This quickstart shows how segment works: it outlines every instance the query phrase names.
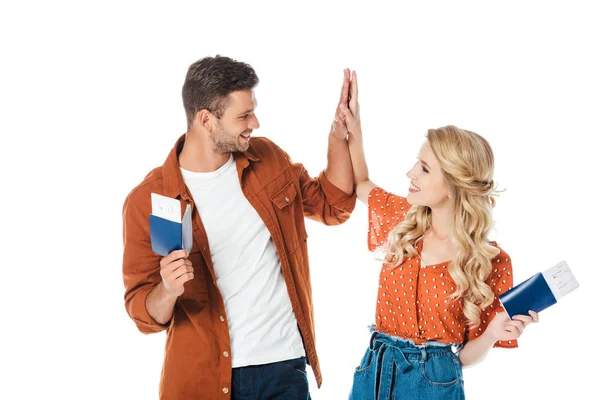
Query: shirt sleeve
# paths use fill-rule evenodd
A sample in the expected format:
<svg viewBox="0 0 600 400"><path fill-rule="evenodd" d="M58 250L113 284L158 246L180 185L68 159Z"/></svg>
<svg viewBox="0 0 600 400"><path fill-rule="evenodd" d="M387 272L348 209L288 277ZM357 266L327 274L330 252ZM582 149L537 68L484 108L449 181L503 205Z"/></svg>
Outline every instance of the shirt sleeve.
<svg viewBox="0 0 600 400"><path fill-rule="evenodd" d="M302 201L304 217L320 222L326 225L338 225L348 220L356 204L356 196L354 192L350 194L346 193L337 187L328 179L323 171L316 177L312 177L301 163L293 161L288 153L271 141L265 138L255 138L254 143L255 149L274 163L273 167L283 169L289 167L292 173L297 178Z"/></svg>
<svg viewBox="0 0 600 400"><path fill-rule="evenodd" d="M513 287L513 279L511 259L505 252L500 249L500 253L492 260L492 270L487 282L494 293L494 299L491 305L482 311L481 316L481 323L479 327L469 329L468 336L468 340L473 340L480 336L485 330L495 315L499 313L505 312L499 300L499 296ZM497 341L493 347L512 348L518 347L518 340L510 340L506 341Z"/></svg>
<svg viewBox="0 0 600 400"><path fill-rule="evenodd" d="M146 299L151 290L161 281L160 270L160 256L152 252L150 240L148 216L132 203L132 199L128 196L123 208L123 243L124 247L123 260L123 276L125 288L125 306L128 313L140 331L147 334L165 330L169 324L160 324L151 317L146 308Z"/></svg>
<svg viewBox="0 0 600 400"><path fill-rule="evenodd" d="M292 169L297 176L300 187L305 217L309 218L328 225L338 225L348 220L356 204L356 193L348 194L343 191L330 182L323 171L315 178L311 177L301 163L292 163L287 153L286 156L290 161Z"/></svg>
<svg viewBox="0 0 600 400"><path fill-rule="evenodd" d="M406 198L392 194L376 186L370 191L368 199L368 247L370 251L374 251L380 246L385 245L390 231L394 229L399 222L403 221L406 214L410 208Z"/></svg>

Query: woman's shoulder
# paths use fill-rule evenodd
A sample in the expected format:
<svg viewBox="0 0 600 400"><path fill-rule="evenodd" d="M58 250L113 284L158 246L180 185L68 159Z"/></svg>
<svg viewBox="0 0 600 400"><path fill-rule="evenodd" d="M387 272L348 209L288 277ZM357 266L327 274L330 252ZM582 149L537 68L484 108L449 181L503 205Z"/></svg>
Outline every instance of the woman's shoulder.
<svg viewBox="0 0 600 400"><path fill-rule="evenodd" d="M394 217L393 220L403 220L406 214L411 207L406 198L387 191L379 187L375 187L369 192L368 203L369 213L384 218Z"/></svg>
<svg viewBox="0 0 600 400"><path fill-rule="evenodd" d="M368 240L369 250L374 251L378 246L382 246L388 238L390 232L405 218L406 214L410 208L410 205L404 197L395 195L379 187L375 187L369 191L368 202L368 217L369 221Z"/></svg>
<svg viewBox="0 0 600 400"><path fill-rule="evenodd" d="M490 241L489 244L498 250L498 252L494 257L492 260L492 264L501 263L501 264L505 263L509 263L510 265L511 259L508 253L495 241Z"/></svg>
<svg viewBox="0 0 600 400"><path fill-rule="evenodd" d="M395 194L375 185L371 190L368 195L369 201L369 205L373 204L375 205L380 204L387 207L394 207L400 205L404 205L410 208L410 205L405 197Z"/></svg>
<svg viewBox="0 0 600 400"><path fill-rule="evenodd" d="M498 253L491 259L491 271L486 283L491 286L495 287L500 284L505 285L507 282L510 287L512 286L512 262L510 257L506 251L498 245L494 240L488 243L497 249Z"/></svg>

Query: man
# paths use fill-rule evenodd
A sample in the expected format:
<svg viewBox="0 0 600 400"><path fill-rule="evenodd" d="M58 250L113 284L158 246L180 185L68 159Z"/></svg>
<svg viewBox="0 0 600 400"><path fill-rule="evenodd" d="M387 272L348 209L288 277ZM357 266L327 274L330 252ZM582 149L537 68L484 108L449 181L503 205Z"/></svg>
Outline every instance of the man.
<svg viewBox="0 0 600 400"><path fill-rule="evenodd" d="M311 366L320 387L321 375L315 345L312 302L304 216L332 225L346 221L355 206L352 170L343 122L336 118L329 136L328 165L318 178L311 178L301 164L292 163L288 155L267 138L251 138L252 131L258 128L253 91L259 80L251 66L225 57L206 57L189 66L182 93L188 124L187 133L179 138L163 166L155 169L127 196L123 210L125 306L141 333L152 333L167 330L165 357L160 387L160 399L310 399L306 374L306 359ZM191 205L193 224L193 245L191 251L177 250L163 258L152 251L149 230L149 215L151 211L151 192L180 200L183 209ZM348 103L349 71L345 70L340 103Z"/></svg>

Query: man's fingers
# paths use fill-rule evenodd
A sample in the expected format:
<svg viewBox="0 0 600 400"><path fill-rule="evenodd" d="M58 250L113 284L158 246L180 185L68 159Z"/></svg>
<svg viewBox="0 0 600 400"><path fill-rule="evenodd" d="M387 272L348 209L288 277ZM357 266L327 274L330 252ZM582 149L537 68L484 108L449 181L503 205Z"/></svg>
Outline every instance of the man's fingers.
<svg viewBox="0 0 600 400"><path fill-rule="evenodd" d="M191 264L184 264L172 270L171 270L162 274L163 280L167 282L171 286L177 286L176 282L177 283L182 276L189 276L189 279L184 279L186 281L193 278L194 272L193 268Z"/></svg>
<svg viewBox="0 0 600 400"><path fill-rule="evenodd" d="M348 104L348 100L350 81L350 70L345 68L344 73L344 78L340 96L339 104Z"/></svg>
<svg viewBox="0 0 600 400"><path fill-rule="evenodd" d="M350 77L350 70L346 68L344 71L344 78L338 105L340 104L344 104L348 105L349 103ZM345 118L344 114L339 111L339 109L336 109L336 118L343 121Z"/></svg>
<svg viewBox="0 0 600 400"><path fill-rule="evenodd" d="M186 250L175 250L163 258L162 258L160 262L160 266L162 267L169 264L174 261L179 259L183 259L187 258L188 254Z"/></svg>
<svg viewBox="0 0 600 400"><path fill-rule="evenodd" d="M187 258L188 254L186 250L180 249L182 250L176 250L170 253L167 257L171 258L171 261L184 258L183 259Z"/></svg>
<svg viewBox="0 0 600 400"><path fill-rule="evenodd" d="M164 281L172 282L182 275L189 272L193 272L193 268L191 262L186 259L179 259L161 269L161 275Z"/></svg>
<svg viewBox="0 0 600 400"><path fill-rule="evenodd" d="M332 131L336 136L340 138L344 138L347 134L347 128L343 120L340 119L336 117L333 122L331 127Z"/></svg>
<svg viewBox="0 0 600 400"><path fill-rule="evenodd" d="M193 271L191 272L186 272L179 276L175 279L175 282L179 284L182 284L193 279L194 276Z"/></svg>
<svg viewBox="0 0 600 400"><path fill-rule="evenodd" d="M193 269L191 270L187 270L183 269L177 271L178 276L175 279L175 281L177 281L181 280L182 277L186 279L183 280L186 281L192 279L194 275Z"/></svg>
<svg viewBox="0 0 600 400"><path fill-rule="evenodd" d="M339 109L342 113L344 116L345 121L347 126L352 125L356 123L356 121L350 110L349 110L345 104L340 104Z"/></svg>
<svg viewBox="0 0 600 400"><path fill-rule="evenodd" d="M188 262L191 266L191 262L189 260L185 259L176 259L170 263L165 265L161 267L161 273L169 273L174 271L183 265L187 264Z"/></svg>
<svg viewBox="0 0 600 400"><path fill-rule="evenodd" d="M173 270L173 274L178 277L182 275L183 274L191 272L193 273L193 268L191 264L192 263L186 263L177 268L178 269Z"/></svg>

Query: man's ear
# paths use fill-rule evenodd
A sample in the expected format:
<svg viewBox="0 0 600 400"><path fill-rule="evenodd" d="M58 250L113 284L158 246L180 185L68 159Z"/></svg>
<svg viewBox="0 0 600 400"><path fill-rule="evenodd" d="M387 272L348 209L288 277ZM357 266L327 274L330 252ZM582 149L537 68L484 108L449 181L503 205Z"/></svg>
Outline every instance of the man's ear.
<svg viewBox="0 0 600 400"><path fill-rule="evenodd" d="M203 128L209 131L211 130L213 122L214 116L211 112L205 109L201 109L203 110L198 111L195 116L194 122Z"/></svg>

